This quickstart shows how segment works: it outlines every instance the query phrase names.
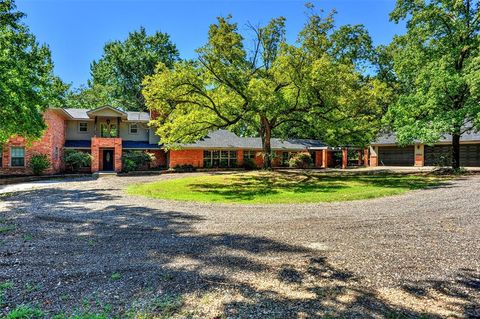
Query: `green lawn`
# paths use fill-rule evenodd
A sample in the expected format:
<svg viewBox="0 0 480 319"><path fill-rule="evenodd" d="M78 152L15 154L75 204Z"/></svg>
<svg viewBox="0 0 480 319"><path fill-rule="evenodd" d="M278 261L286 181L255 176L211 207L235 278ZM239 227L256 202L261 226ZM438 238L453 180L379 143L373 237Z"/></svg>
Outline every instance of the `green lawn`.
<svg viewBox="0 0 480 319"><path fill-rule="evenodd" d="M379 197L400 194L410 190L439 185L443 181L438 177L418 175L410 175L378 174L372 175L346 174L328 175L320 173L299 172L252 172L195 176L149 183L132 185L127 190L129 194L169 200L226 203L260 203L264 204L283 203L299 203L345 201Z"/></svg>

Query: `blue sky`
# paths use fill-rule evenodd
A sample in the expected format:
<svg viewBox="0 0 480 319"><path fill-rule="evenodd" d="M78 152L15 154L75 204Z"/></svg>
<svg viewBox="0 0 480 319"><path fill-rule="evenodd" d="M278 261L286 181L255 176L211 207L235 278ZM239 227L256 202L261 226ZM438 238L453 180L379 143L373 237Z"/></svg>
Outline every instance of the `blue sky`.
<svg viewBox="0 0 480 319"><path fill-rule="evenodd" d="M216 21L215 17L230 14L245 32L247 22L254 24L265 24L273 17L283 16L287 18L288 41L294 41L305 20L305 9L303 1L271 0L256 1L246 0L215 1L199 0L180 1L128 0L17 0L17 8L28 15L25 21L40 42L50 45L55 66L55 71L63 80L76 86L86 83L89 76L89 64L101 56L103 46L107 41L127 38L128 32L144 26L149 34L157 30L170 34L172 41L177 45L182 58L195 58L195 49L204 44L207 36L208 26ZM336 24L364 24L368 29L376 45L388 43L395 34L403 33L403 28L389 21L388 15L395 5L395 0L324 0L322 1L309 1L328 12L334 8L338 11Z"/></svg>

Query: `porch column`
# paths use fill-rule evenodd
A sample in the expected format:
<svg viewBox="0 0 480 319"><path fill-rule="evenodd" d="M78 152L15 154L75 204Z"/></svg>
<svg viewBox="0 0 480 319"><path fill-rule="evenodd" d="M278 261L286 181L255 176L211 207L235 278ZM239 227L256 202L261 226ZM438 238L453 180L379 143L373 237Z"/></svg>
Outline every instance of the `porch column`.
<svg viewBox="0 0 480 319"><path fill-rule="evenodd" d="M343 148L342 151L342 169L346 169L348 165L348 150L347 148Z"/></svg>
<svg viewBox="0 0 480 319"><path fill-rule="evenodd" d="M323 168L327 168L328 166L328 152L325 148L325 150L322 150L322 163L321 167Z"/></svg>
<svg viewBox="0 0 480 319"><path fill-rule="evenodd" d="M424 166L424 144L415 144L415 166Z"/></svg>
<svg viewBox="0 0 480 319"><path fill-rule="evenodd" d="M374 167L378 166L378 146L370 146L369 153L370 151L370 166Z"/></svg>
<svg viewBox="0 0 480 319"><path fill-rule="evenodd" d="M363 154L362 150L358 150L358 165L361 166L362 164L363 158L362 160Z"/></svg>
<svg viewBox="0 0 480 319"><path fill-rule="evenodd" d="M369 148L366 148L364 151L364 166L367 167L369 166Z"/></svg>

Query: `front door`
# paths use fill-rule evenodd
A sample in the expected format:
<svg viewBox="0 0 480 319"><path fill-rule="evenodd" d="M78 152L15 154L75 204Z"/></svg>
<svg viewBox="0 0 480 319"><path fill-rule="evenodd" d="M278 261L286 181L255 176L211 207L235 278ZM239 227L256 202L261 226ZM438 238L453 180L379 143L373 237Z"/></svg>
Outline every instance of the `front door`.
<svg viewBox="0 0 480 319"><path fill-rule="evenodd" d="M114 167L114 150L103 150L103 170L106 171L113 171Z"/></svg>

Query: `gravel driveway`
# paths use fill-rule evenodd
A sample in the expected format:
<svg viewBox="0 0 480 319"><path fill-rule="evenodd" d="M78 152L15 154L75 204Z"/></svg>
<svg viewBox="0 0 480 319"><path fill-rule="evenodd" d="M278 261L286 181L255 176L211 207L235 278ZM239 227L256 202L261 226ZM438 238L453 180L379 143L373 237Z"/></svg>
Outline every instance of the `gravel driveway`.
<svg viewBox="0 0 480 319"><path fill-rule="evenodd" d="M129 196L123 191L128 184L187 176L176 174L148 177L113 177L53 184L37 189L0 196L0 264L0 281L9 282L13 287L3 291L4 313L22 303L34 304L52 314L83 309L108 312L123 317L135 311L165 311L165 301L176 317L223 318L314 318L320 317L397 318L425 316L435 318L458 317L480 318L480 176L465 177L434 189L409 192L403 195L362 201L297 205L252 206L179 203Z"/></svg>

